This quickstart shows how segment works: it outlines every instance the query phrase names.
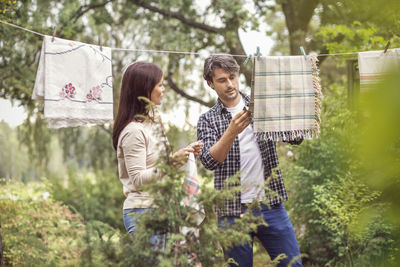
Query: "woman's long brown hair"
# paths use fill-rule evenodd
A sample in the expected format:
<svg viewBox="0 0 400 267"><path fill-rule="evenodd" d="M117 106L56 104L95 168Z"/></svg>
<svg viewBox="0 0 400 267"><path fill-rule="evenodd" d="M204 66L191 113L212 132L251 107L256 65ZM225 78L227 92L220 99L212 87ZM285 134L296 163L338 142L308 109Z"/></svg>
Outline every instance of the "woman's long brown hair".
<svg viewBox="0 0 400 267"><path fill-rule="evenodd" d="M151 63L137 62L128 67L125 72L122 79L119 104L118 110L113 129L113 143L114 149L117 149L119 135L126 126L126 125L132 121L142 121L138 115L142 115L146 116L149 115L146 107L147 103L137 97L144 97L150 99L152 90L162 78L163 72L159 67Z"/></svg>

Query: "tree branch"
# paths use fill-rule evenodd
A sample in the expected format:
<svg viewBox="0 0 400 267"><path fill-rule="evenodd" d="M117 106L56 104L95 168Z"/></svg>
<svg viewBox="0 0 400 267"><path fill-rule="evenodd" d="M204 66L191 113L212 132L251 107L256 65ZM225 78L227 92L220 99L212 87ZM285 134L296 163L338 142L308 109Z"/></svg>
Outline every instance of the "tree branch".
<svg viewBox="0 0 400 267"><path fill-rule="evenodd" d="M168 17L174 18L178 20L184 24L192 27L198 29L202 30L209 33L219 34L223 36L229 49L229 53L234 54L245 54L245 52L239 37L238 30L240 25L234 21L237 18L233 17L231 22L227 22L232 28L230 31L226 28L219 28L210 26L206 24L197 22L184 16L180 13L162 9L145 1L141 0L128 0L132 3L136 5L144 8L148 10L162 15ZM189 99L207 106L212 106L211 104L203 101L194 97L188 95L179 89L173 82L170 76L170 80L168 82L171 88L181 95ZM251 77L251 69L247 67L242 68L242 73L245 75L247 84L250 85ZM236 38L230 40L227 36L227 31L232 32ZM246 58L238 58L238 63L241 64Z"/></svg>
<svg viewBox="0 0 400 267"><path fill-rule="evenodd" d="M96 4L94 4L84 5L79 8L71 18L72 21L72 18L75 23L80 17L84 15L84 14L92 9L100 8L103 7L107 4L113 1L114 0L108 0L102 3Z"/></svg>
<svg viewBox="0 0 400 267"><path fill-rule="evenodd" d="M145 1L139 0L131 0L129 1L135 5L142 7L146 9L160 14L164 16L174 18L180 21L184 24L210 33L222 34L224 32L224 28L219 28L207 25L207 24L196 22L195 20L184 17L181 13L171 11L162 9L155 6Z"/></svg>
<svg viewBox="0 0 400 267"><path fill-rule="evenodd" d="M112 136L112 130L110 128L106 128L103 124L99 124L101 125L98 125L99 129L103 130L104 132L111 136Z"/></svg>
<svg viewBox="0 0 400 267"><path fill-rule="evenodd" d="M90 10L103 7L107 4L114 1L115 0L108 0L102 3L86 5L80 6L78 10L75 12L73 14L68 21L73 21L73 24L81 17ZM61 34L63 30L67 24L63 24L58 31L59 33L58 37L63 37L63 35Z"/></svg>
<svg viewBox="0 0 400 267"><path fill-rule="evenodd" d="M173 82L172 77L172 73L170 72L166 78L167 81L170 88L180 95L188 99L201 104L202 105L206 106L211 108L215 103L214 101L208 102L206 102L196 97L192 96L189 95L182 90Z"/></svg>

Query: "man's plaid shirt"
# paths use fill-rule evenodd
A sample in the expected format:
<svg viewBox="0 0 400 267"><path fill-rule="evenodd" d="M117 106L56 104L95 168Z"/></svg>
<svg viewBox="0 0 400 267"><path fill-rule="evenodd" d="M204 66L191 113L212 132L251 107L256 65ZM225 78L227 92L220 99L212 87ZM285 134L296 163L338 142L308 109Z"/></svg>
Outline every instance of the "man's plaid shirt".
<svg viewBox="0 0 400 267"><path fill-rule="evenodd" d="M240 169L240 149L238 136L237 135L232 146L224 162L220 163L213 158L210 153L210 149L221 137L228 127L232 118L231 113L227 110L218 98L218 102L207 112L200 116L197 127L197 139L203 141L203 148L200 157L202 163L208 170L214 170L214 187L218 190L223 190L226 179L234 176ZM257 140L261 153L262 160L264 167L264 179L266 180L271 174L273 169L279 164L274 141ZM281 171L275 168L276 174L269 181L268 187L275 192L266 192L266 196L272 206L288 199L287 192L283 182ZM241 210L240 192L235 194L235 198L225 199L225 203L223 207L217 208L218 216L240 216ZM242 94L244 98L247 107L249 104L249 96ZM240 183L232 185L235 186L240 186Z"/></svg>

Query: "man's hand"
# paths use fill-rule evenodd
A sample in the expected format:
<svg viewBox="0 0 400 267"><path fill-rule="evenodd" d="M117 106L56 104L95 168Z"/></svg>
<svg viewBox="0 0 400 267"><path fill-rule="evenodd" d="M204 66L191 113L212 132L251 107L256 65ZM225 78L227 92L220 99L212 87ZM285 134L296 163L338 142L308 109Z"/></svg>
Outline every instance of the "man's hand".
<svg viewBox="0 0 400 267"><path fill-rule="evenodd" d="M251 112L244 110L241 111L233 117L227 129L220 139L210 149L210 153L213 158L217 161L221 163L225 160L230 149L237 135L243 131L252 121Z"/></svg>
<svg viewBox="0 0 400 267"><path fill-rule="evenodd" d="M227 130L227 132L231 133L235 137L240 133L251 123L252 119L250 111L242 110L233 117L231 121Z"/></svg>
<svg viewBox="0 0 400 267"><path fill-rule="evenodd" d="M203 142L200 140L198 141L197 141L188 145L188 147L190 147L194 149L194 153L193 151L195 157L197 157L199 155L201 151L203 146Z"/></svg>

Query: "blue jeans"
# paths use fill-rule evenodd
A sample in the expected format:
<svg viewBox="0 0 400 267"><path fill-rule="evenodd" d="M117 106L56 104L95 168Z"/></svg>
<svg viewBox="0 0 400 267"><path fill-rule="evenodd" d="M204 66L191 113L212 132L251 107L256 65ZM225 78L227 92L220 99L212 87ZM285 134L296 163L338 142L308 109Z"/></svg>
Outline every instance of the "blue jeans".
<svg viewBox="0 0 400 267"><path fill-rule="evenodd" d="M133 209L124 209L123 212L123 218L125 227L129 234L133 237L136 230L138 221L140 216L137 216L143 213L148 209L144 208L135 208ZM150 237L150 242L154 247L154 249L165 249L166 241L166 234L156 234Z"/></svg>
<svg viewBox="0 0 400 267"><path fill-rule="evenodd" d="M268 226L258 226L257 232L250 232L251 239L252 241L255 235L261 242L272 260L280 254L284 253L287 257L279 262L278 266L287 266L290 262L292 267L297 266L302 266L299 249L294 230L287 213L282 203L269 207L262 204L260 208L256 208L252 211L254 216L263 216L264 221L267 222ZM231 248L226 252L226 256L233 259L238 263L240 267L253 267L253 241L250 243L244 244ZM240 218L226 216L228 217L218 217L218 223L219 227L225 227L225 218L230 226L233 225L235 220L240 220ZM248 208L243 204L241 212L244 213ZM237 266L232 264L231 266Z"/></svg>

